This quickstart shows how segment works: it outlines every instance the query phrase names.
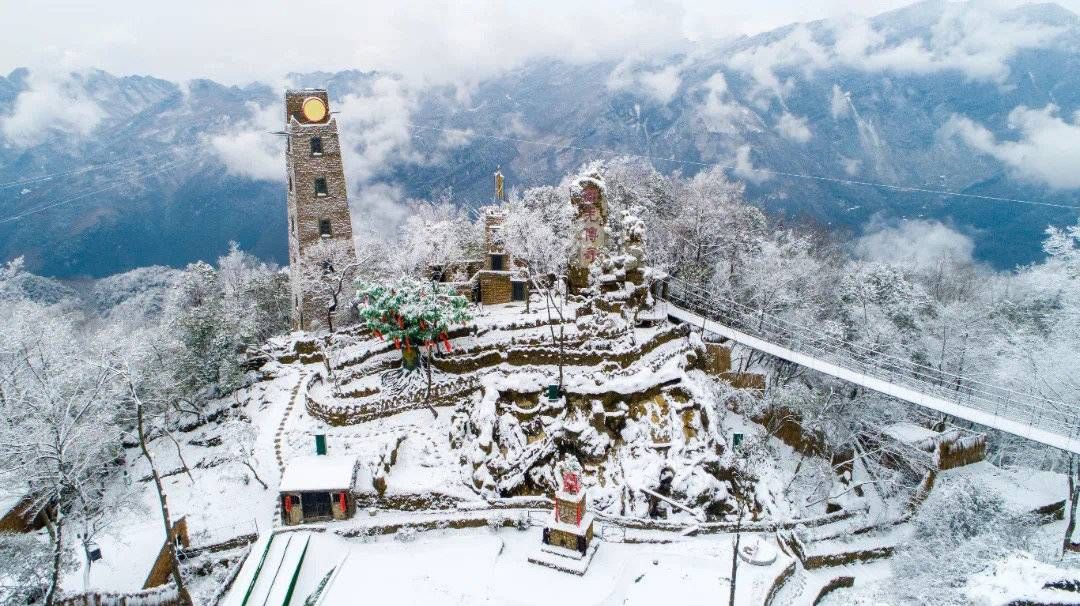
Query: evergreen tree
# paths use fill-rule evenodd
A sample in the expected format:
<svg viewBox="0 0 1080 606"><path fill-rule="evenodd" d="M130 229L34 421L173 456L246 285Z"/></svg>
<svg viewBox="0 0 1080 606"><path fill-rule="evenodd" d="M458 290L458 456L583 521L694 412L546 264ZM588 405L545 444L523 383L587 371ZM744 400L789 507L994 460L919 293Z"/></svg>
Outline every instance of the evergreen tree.
<svg viewBox="0 0 1080 606"><path fill-rule="evenodd" d="M406 374L416 370L419 364L419 353L424 353L427 360L427 396L430 396L431 380L431 356L440 344L449 352L451 347L447 330L453 325L468 322L473 318L468 310L468 300L444 285L404 276L393 284L373 283L360 283L357 292L358 311L367 328L379 338L393 341L396 347L402 351L403 368Z"/></svg>

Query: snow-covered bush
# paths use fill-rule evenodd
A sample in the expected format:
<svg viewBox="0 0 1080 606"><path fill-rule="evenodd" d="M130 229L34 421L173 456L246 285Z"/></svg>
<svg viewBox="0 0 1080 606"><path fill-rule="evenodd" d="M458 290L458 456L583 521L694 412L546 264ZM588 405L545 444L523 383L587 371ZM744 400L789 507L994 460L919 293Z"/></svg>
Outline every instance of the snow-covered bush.
<svg viewBox="0 0 1080 606"><path fill-rule="evenodd" d="M896 597L913 603L968 604L963 588L968 577L1011 552L1032 547L1037 522L1033 515L1011 511L998 495L979 483L970 480L953 482L936 487L912 521L913 531L910 537L898 550L893 562L894 576L892 582Z"/></svg>

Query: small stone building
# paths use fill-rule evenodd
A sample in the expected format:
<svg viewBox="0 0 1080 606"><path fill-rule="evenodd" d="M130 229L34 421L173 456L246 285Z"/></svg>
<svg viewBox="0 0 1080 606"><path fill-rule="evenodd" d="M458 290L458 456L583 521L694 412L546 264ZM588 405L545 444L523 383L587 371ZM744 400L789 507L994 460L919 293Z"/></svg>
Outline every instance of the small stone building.
<svg viewBox="0 0 1080 606"><path fill-rule="evenodd" d="M926 467L938 470L946 470L979 462L985 458L986 448L986 435L959 427L940 425L934 428L928 428L909 422L898 422L883 428L882 435L883 461L888 465L900 468L906 466L900 459L921 460Z"/></svg>
<svg viewBox="0 0 1080 606"><path fill-rule="evenodd" d="M502 211L495 207L489 207L484 210L484 255L482 259L460 260L431 268L433 279L454 286L457 292L471 301L491 305L526 301L529 294L528 283L521 271L522 263L512 258L505 250L502 227L506 217ZM501 174L496 172L496 186L497 198L501 195L502 181Z"/></svg>
<svg viewBox="0 0 1080 606"><path fill-rule="evenodd" d="M295 458L289 462L282 476L279 488L279 504L281 508L281 518L284 525L293 525L320 521L348 519L356 512L353 490L356 468L356 458L352 456L336 456L316 455Z"/></svg>

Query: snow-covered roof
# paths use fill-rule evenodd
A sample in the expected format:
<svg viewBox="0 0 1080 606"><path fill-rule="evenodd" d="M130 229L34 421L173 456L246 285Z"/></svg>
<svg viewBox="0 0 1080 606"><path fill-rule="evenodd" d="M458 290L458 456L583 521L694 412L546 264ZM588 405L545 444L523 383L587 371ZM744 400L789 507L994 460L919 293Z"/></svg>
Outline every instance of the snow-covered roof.
<svg viewBox="0 0 1080 606"><path fill-rule="evenodd" d="M911 444L925 440L937 438L940 434L937 432L909 422L899 422L884 428L883 433L902 443Z"/></svg>
<svg viewBox="0 0 1080 606"><path fill-rule="evenodd" d="M322 456L314 455L298 457L289 461L282 476L279 491L284 492L298 492L342 490L347 490L352 488L356 465L356 456Z"/></svg>
<svg viewBox="0 0 1080 606"><path fill-rule="evenodd" d="M14 492L11 492L0 489L0 517L2 517L9 513L13 509L22 501L24 495L20 495Z"/></svg>

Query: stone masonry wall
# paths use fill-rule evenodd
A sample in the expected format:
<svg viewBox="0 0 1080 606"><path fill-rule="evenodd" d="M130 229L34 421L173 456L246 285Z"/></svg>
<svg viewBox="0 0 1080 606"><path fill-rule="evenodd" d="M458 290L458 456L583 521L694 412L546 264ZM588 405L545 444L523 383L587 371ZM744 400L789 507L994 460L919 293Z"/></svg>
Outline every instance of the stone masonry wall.
<svg viewBox="0 0 1080 606"><path fill-rule="evenodd" d="M483 271L479 275L482 303L486 305L509 303L512 297L512 286L509 272L503 272Z"/></svg>
<svg viewBox="0 0 1080 606"><path fill-rule="evenodd" d="M295 90L286 92L288 145L286 155L289 244L289 260L291 268L297 268L305 250L323 238L320 232L320 222L325 219L330 222L331 239L352 243L353 236L336 119L329 116L323 123L308 123L299 112L304 98L318 97L328 104L326 90ZM295 277L291 281L294 328L311 329L321 325L323 314L313 308L311 301L305 298ZM317 195L315 187L316 178L325 178L327 189L326 195ZM314 137L322 138L322 154L312 153L311 142ZM343 320L348 316L348 305L339 305L338 312Z"/></svg>

